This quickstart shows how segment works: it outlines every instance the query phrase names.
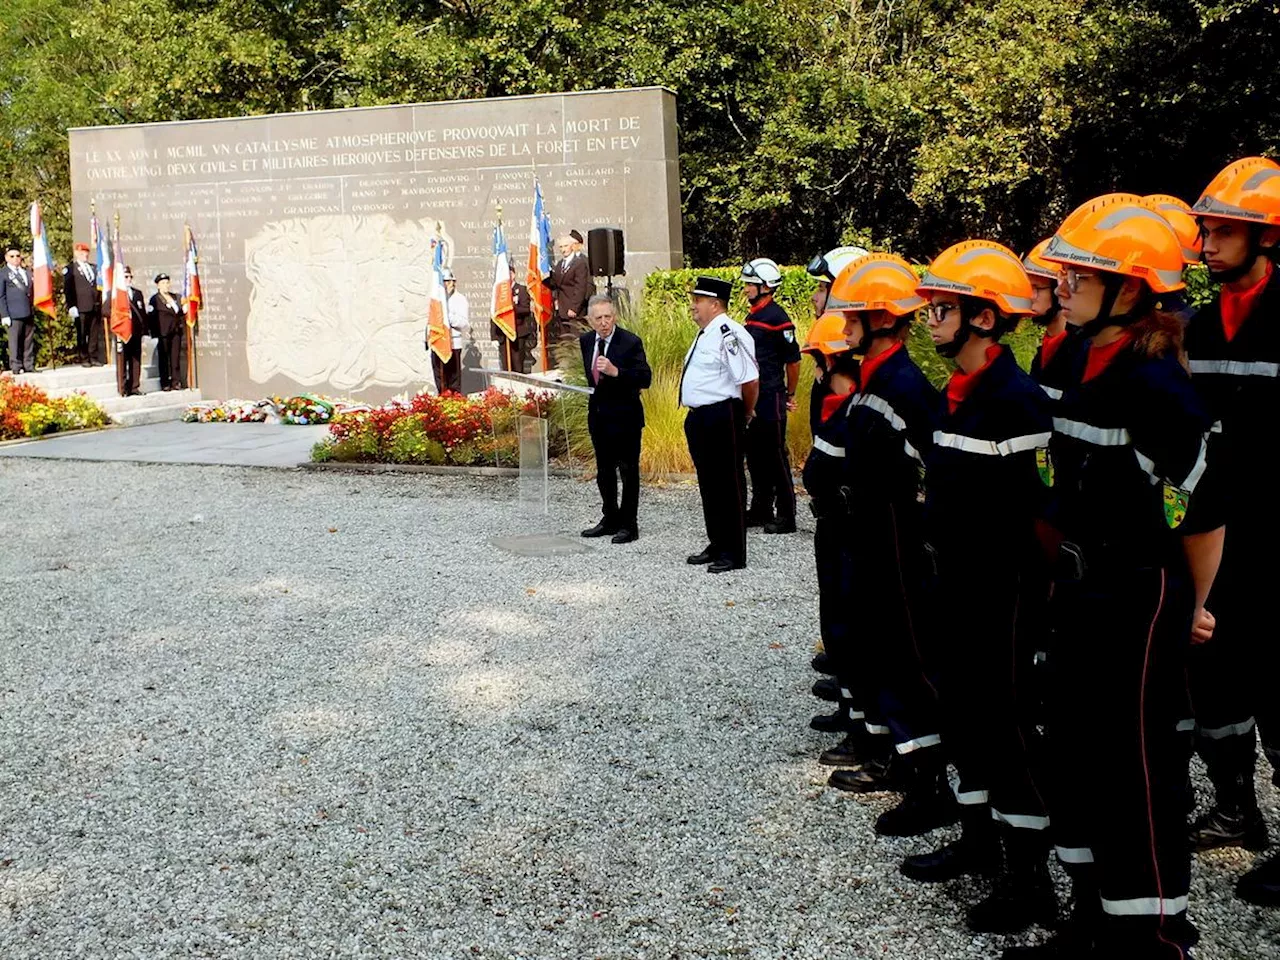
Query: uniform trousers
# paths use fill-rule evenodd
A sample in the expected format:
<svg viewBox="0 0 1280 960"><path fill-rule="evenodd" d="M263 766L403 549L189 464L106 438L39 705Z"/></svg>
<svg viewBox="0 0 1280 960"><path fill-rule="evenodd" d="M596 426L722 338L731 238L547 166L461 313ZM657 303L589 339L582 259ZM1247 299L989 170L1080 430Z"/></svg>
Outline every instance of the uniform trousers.
<svg viewBox="0 0 1280 960"><path fill-rule="evenodd" d="M732 399L692 408L688 412L684 426L687 442L697 475L710 554L716 559L744 565L746 561L746 483L744 464L745 411L741 399Z"/></svg>
<svg viewBox="0 0 1280 960"><path fill-rule="evenodd" d="M1187 825L1188 735L1177 730L1189 707L1185 677L1194 594L1187 571L1176 566L1107 570L1086 555L1084 580L1060 580L1055 586L1049 659L1050 689L1047 722L1051 835L1065 867L1100 892L1100 938L1108 956L1176 958L1187 944L1187 909L1191 856Z"/></svg>
<svg viewBox="0 0 1280 960"><path fill-rule="evenodd" d="M786 439L787 429L786 395L778 393L762 394L757 405L757 415L747 428L747 465L751 482L751 514L763 517L775 516L780 520L794 522L796 504L790 457Z"/></svg>
<svg viewBox="0 0 1280 960"><path fill-rule="evenodd" d="M639 466L642 428L616 425L598 414L591 413L588 424L596 459L597 481L603 504L602 517L606 526L636 531L639 493ZM620 473L622 482L622 495L620 505L618 497L618 478Z"/></svg>
<svg viewBox="0 0 1280 960"><path fill-rule="evenodd" d="M819 597L819 625L824 651L830 659L836 680L841 689L841 706L848 710L850 720L865 720L868 699L858 667L859 655L856 646L859 636L850 613L850 599L853 582L855 531L846 511L819 515L815 522L814 547ZM821 496L812 501L821 510Z"/></svg>
<svg viewBox="0 0 1280 960"><path fill-rule="evenodd" d="M90 364L101 365L107 363L107 350L104 330L100 313L96 311L80 313L77 319L77 335L79 351Z"/></svg>
<svg viewBox="0 0 1280 960"><path fill-rule="evenodd" d="M942 741L937 689L926 669L928 642L932 631L925 594L929 571L913 505L888 503L863 512L855 531L857 548L851 554L851 578L844 588L848 596L867 598L859 607L856 628L863 640L855 646L855 669L866 685L866 726L869 733L888 735L901 756L909 756L939 747Z"/></svg>
<svg viewBox="0 0 1280 960"><path fill-rule="evenodd" d="M24 318L12 318L7 334L10 371L14 373L35 371L35 316Z"/></svg>
<svg viewBox="0 0 1280 960"><path fill-rule="evenodd" d="M442 393L446 391L461 392L461 347L453 347L451 358L447 363L442 362L433 350L431 355L433 372L435 376L438 392Z"/></svg>
<svg viewBox="0 0 1280 960"><path fill-rule="evenodd" d="M1034 575L1034 560L1010 569L1012 555L980 557L957 546L939 550L939 581L932 603L949 614L933 647L947 755L958 770L957 800L965 807L989 807L995 820L1012 829L1035 832L1048 848L1048 813L1036 767L1040 758L1034 721L1034 702L1026 680L1032 666L1039 636L1025 596L1046 593L1047 580ZM974 571L981 571L980 598L974 602Z"/></svg>
<svg viewBox="0 0 1280 960"><path fill-rule="evenodd" d="M185 387L186 373L183 362L183 344L185 332L181 324L174 329L159 336L157 349L159 374L162 388L181 389Z"/></svg>
<svg viewBox="0 0 1280 960"><path fill-rule="evenodd" d="M1255 762L1256 728L1273 769L1280 776L1280 707L1274 688L1280 673L1280 650L1270 626L1272 591L1276 579L1275 532L1256 517L1228 519L1221 566L1205 607L1217 618L1212 640L1192 647L1189 673L1196 724L1196 748L1204 760L1215 783L1243 776L1251 783Z"/></svg>
<svg viewBox="0 0 1280 960"><path fill-rule="evenodd" d="M126 341L118 341L119 347L117 353L118 375L118 386L123 397L138 391L140 386L142 362L142 335L136 335Z"/></svg>

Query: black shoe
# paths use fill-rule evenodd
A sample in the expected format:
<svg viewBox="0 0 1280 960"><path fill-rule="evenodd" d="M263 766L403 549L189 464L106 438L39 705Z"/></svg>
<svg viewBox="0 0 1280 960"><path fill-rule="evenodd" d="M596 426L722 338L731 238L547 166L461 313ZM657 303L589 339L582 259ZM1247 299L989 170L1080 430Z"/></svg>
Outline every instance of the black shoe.
<svg viewBox="0 0 1280 960"><path fill-rule="evenodd" d="M713 574L717 574L745 568L746 564L727 560L718 560L707 565L707 572Z"/></svg>
<svg viewBox="0 0 1280 960"><path fill-rule="evenodd" d="M814 716L809 723L810 728L817 731L827 733L846 733L854 731L861 722L849 718L848 709L843 707L830 714L822 714Z"/></svg>
<svg viewBox="0 0 1280 960"><path fill-rule="evenodd" d="M836 680L829 678L823 678L815 682L812 688L813 695L819 699L830 702L839 702L841 699L841 688L839 684Z"/></svg>
<svg viewBox="0 0 1280 960"><path fill-rule="evenodd" d="M971 908L966 917L968 928L979 933L1013 933L1022 931L1035 924L1049 928L1056 925L1058 914L1058 901L1045 862L1034 876L1026 876L1006 871L997 879L992 893Z"/></svg>
<svg viewBox="0 0 1280 960"><path fill-rule="evenodd" d="M615 544L623 544L633 542L638 539L638 532L629 528L623 528L612 537L611 542Z"/></svg>
<svg viewBox="0 0 1280 960"><path fill-rule="evenodd" d="M813 657L811 661L811 668L817 672L829 675L834 675L836 671L830 656L825 652L820 652Z"/></svg>
<svg viewBox="0 0 1280 960"><path fill-rule="evenodd" d="M616 534L620 529L602 520L594 526L581 532L581 536L587 538L593 538Z"/></svg>
<svg viewBox="0 0 1280 960"><path fill-rule="evenodd" d="M1191 826L1190 835L1192 846L1197 851L1205 851L1222 847L1237 846L1253 851L1265 850L1270 844L1266 823L1256 805L1252 810L1235 812L1215 807L1195 820Z"/></svg>
<svg viewBox="0 0 1280 960"><path fill-rule="evenodd" d="M819 758L819 763L826 766L847 767L861 766L871 761L869 750L861 744L857 731L847 734L841 742L835 747L824 751Z"/></svg>
<svg viewBox="0 0 1280 960"><path fill-rule="evenodd" d="M1045 942L1035 945L1006 947L1001 955L1001 960L1087 960L1100 957L1095 951L1095 941L1091 934L1071 926L1067 926Z"/></svg>
<svg viewBox="0 0 1280 960"><path fill-rule="evenodd" d="M856 793L887 792L902 792L906 786L897 772L896 765L889 761L871 760L856 767L836 770L829 776L828 785L842 791Z"/></svg>
<svg viewBox="0 0 1280 960"><path fill-rule="evenodd" d="M1255 867L1241 877L1236 886L1236 896L1249 903L1261 906L1272 907L1280 907L1280 856L1275 856Z"/></svg>
<svg viewBox="0 0 1280 960"><path fill-rule="evenodd" d="M764 524L763 531L766 534L791 534L796 532L797 528L794 519L785 520L780 518L776 521Z"/></svg>
<svg viewBox="0 0 1280 960"><path fill-rule="evenodd" d="M912 880L927 883L948 882L968 875L990 875L999 868L999 850L993 846L995 838L991 837L988 845L970 841L963 837L930 852L906 857L900 866L900 872Z"/></svg>
<svg viewBox="0 0 1280 960"><path fill-rule="evenodd" d="M710 547L699 553L688 556L686 562L691 565L698 565L709 564L713 562L715 558L710 551Z"/></svg>
<svg viewBox="0 0 1280 960"><path fill-rule="evenodd" d="M954 824L959 818L958 806L949 786L944 768L929 770L914 769L911 782L901 803L896 807L880 815L875 823L875 832L882 836L906 837L923 835L939 827Z"/></svg>
<svg viewBox="0 0 1280 960"><path fill-rule="evenodd" d="M774 518L772 514L749 509L745 514L745 526L749 528L756 527L761 527L773 522Z"/></svg>

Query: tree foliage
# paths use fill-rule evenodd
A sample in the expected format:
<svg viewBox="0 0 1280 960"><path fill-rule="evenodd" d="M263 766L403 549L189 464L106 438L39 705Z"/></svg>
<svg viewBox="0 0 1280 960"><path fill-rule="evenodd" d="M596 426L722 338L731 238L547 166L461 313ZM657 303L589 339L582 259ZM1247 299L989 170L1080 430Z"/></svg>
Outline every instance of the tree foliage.
<svg viewBox="0 0 1280 960"><path fill-rule="evenodd" d="M70 242L67 127L655 84L678 93L686 254L694 264L726 263L751 254L802 263L817 249L856 239L924 260L962 236L985 235L1022 248L1042 236L1076 203L1112 188L1193 197L1219 167L1236 156L1280 150L1280 14L1274 0L1138 0L1123 5L1081 0L664 0L631 5L582 0L500 3L493 0L103 0L77 5L46 0L11 0L0 23L0 238L24 239L27 202L39 196L59 256Z"/></svg>

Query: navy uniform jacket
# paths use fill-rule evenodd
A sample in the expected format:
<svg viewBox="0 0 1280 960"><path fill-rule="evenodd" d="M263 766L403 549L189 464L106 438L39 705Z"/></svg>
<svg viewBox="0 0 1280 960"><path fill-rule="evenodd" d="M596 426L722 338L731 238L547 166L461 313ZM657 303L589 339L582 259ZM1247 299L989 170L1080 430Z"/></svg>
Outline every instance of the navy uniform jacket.
<svg viewBox="0 0 1280 960"><path fill-rule="evenodd" d="M847 509L839 489L846 483L844 477L849 419L849 408L857 395L856 389L848 395L840 405L825 421L821 419L822 399L812 400L818 412L818 420L813 432L813 444L803 468L802 477L805 488L814 502L815 511L822 515Z"/></svg>
<svg viewBox="0 0 1280 960"><path fill-rule="evenodd" d="M1193 383L1212 420L1221 425L1209 438L1210 458L1217 482L1229 484L1234 495L1217 498L1233 521L1232 533L1252 531L1273 542L1277 525L1276 512L1270 505L1270 489L1276 479L1280 456L1276 442L1276 414L1280 407L1280 267L1275 267L1253 310L1230 342L1225 338L1218 301L1204 307L1188 324L1185 341Z"/></svg>
<svg viewBox="0 0 1280 960"><path fill-rule="evenodd" d="M590 431L641 430L645 422L640 392L651 385L651 374L641 337L616 325L606 353L606 358L616 365L619 371L617 377L600 375L594 385L594 390L588 401L588 422ZM595 351L596 332L592 331L580 336L580 342L587 379L591 383L590 369Z"/></svg>
<svg viewBox="0 0 1280 960"><path fill-rule="evenodd" d="M158 336L162 337L181 332L182 327L184 310L179 296L171 293L170 296L177 308L176 312L168 307L163 296L158 292L150 298L150 305L154 322L154 326Z"/></svg>
<svg viewBox="0 0 1280 960"><path fill-rule="evenodd" d="M131 341L136 338L147 335L148 329L147 305L142 291L130 285L129 290L130 316L131 320L131 334L126 339Z"/></svg>
<svg viewBox="0 0 1280 960"><path fill-rule="evenodd" d="M16 320L26 320L32 317L34 311L33 304L33 280L31 271L23 270L25 284L20 280L17 273L4 265L0 270L0 317L6 317Z"/></svg>
<svg viewBox="0 0 1280 960"><path fill-rule="evenodd" d="M74 261L63 268L65 304L67 308L76 307L80 314L93 313L99 311L101 304L101 295L96 286L96 267L91 263L87 265L94 279L90 280L83 276L79 263Z"/></svg>
<svg viewBox="0 0 1280 960"><path fill-rule="evenodd" d="M751 311L743 324L755 342L755 354L760 373L758 401L755 409L758 419L766 421L781 419L786 411L786 365L800 361L800 352L795 328L787 313L776 301L771 300L758 310Z"/></svg>
<svg viewBox="0 0 1280 960"><path fill-rule="evenodd" d="M526 285L512 282L512 294L516 324L517 339L535 337L538 331L537 324L533 316L531 298Z"/></svg>
<svg viewBox="0 0 1280 960"><path fill-rule="evenodd" d="M945 393L939 400L937 427L927 459L925 512L927 537L943 556L959 554L976 565L1021 566L1021 559L1038 551L1034 520L1044 514L1050 481L1046 457L1052 433L1051 401L1016 362L1010 349L1001 345L1000 353L980 375L968 396L951 413ZM980 536L976 536L970 513L975 508L992 507Z"/></svg>
<svg viewBox="0 0 1280 960"><path fill-rule="evenodd" d="M1047 365L1043 363L1043 345L1037 348L1030 367L1030 376L1050 398L1055 400L1060 398L1064 389L1069 383L1075 369L1073 355L1083 348L1086 342L1084 337L1080 335L1079 328L1068 325L1066 329L1065 338L1057 347Z"/></svg>
<svg viewBox="0 0 1280 960"><path fill-rule="evenodd" d="M1172 331L1134 331L1136 340L1121 350L1102 373L1082 383L1089 350L1076 350L1073 380L1055 410L1051 452L1055 474L1051 521L1069 541L1081 546L1087 568L1103 562L1120 570L1182 563L1180 535L1219 527L1217 500L1200 488L1208 468L1206 439L1212 423L1186 372L1172 351ZM1189 507L1181 523L1172 527L1165 514L1175 514L1179 490ZM1154 350L1142 349L1142 340L1163 340Z"/></svg>

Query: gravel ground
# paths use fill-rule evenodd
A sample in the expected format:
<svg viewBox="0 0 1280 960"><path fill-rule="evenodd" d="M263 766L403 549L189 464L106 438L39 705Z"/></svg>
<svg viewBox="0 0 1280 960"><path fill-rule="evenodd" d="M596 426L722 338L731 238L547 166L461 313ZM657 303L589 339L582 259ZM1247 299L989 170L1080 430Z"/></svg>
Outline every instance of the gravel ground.
<svg viewBox="0 0 1280 960"><path fill-rule="evenodd" d="M896 862L936 840L877 840L870 823L889 800L852 798L828 789L815 755L831 740L808 730L815 609L810 536L751 539L749 569L715 578L682 562L703 545L697 493L688 487L644 491L640 542L540 560L512 556L490 547L490 538L537 530L573 533L594 521L595 486L555 480L551 519L521 517L512 482L20 460L0 463L5 506L0 576L0 957L443 958L976 958L997 956L1004 939L969 935L960 910L975 894L965 883L930 889L901 879ZM1199 861L1192 913L1204 932L1201 960L1280 957L1280 916L1233 901L1229 885L1253 859L1235 851ZM1277 792L1268 785L1262 797L1277 824Z"/></svg>

